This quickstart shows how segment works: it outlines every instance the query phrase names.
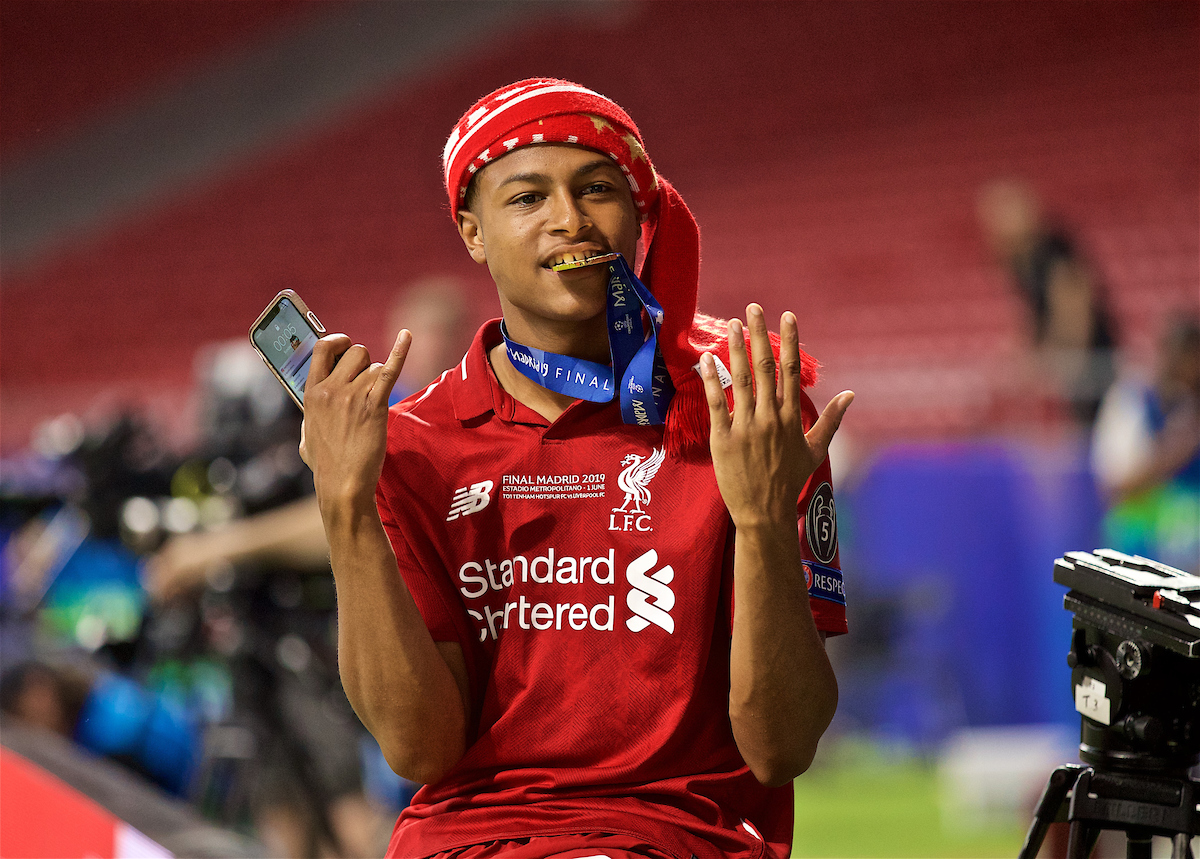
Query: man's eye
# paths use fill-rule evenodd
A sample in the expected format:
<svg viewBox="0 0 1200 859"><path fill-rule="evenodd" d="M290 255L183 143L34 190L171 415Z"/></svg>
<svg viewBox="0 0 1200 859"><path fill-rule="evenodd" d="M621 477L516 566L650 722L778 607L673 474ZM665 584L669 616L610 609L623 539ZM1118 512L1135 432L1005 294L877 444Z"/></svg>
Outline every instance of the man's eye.
<svg viewBox="0 0 1200 859"><path fill-rule="evenodd" d="M611 191L611 187L609 184L601 182L597 182L589 185L584 189L584 194L590 194L605 193Z"/></svg>
<svg viewBox="0 0 1200 859"><path fill-rule="evenodd" d="M513 199L512 203L519 206L529 206L535 204L540 199L538 194L530 192L518 196Z"/></svg>

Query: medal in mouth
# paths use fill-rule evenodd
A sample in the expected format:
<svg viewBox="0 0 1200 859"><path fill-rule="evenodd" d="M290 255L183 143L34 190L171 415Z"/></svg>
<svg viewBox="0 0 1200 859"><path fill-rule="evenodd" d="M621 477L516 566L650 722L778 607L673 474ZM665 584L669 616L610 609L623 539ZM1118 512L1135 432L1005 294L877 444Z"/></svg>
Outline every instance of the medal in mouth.
<svg viewBox="0 0 1200 859"><path fill-rule="evenodd" d="M510 338L504 323L500 326L508 356L515 370L544 388L574 398L600 403L610 402L619 398L622 421L627 424L650 426L663 424L675 389L658 344L664 316L663 308L636 276L620 253L608 253L583 260L561 259L557 265L568 263L575 267L607 261L606 317L611 365L551 352L514 341Z"/></svg>
<svg viewBox="0 0 1200 859"><path fill-rule="evenodd" d="M567 258L550 266L551 270L558 272L604 263L611 262L621 255L616 252L612 252L586 257L577 257L572 254L568 254Z"/></svg>

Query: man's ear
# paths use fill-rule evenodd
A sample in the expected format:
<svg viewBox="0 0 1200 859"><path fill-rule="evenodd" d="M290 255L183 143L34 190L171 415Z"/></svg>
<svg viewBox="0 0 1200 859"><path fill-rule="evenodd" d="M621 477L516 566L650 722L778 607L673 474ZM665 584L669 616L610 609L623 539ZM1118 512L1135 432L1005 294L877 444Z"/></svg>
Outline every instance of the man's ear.
<svg viewBox="0 0 1200 859"><path fill-rule="evenodd" d="M486 264L486 256L481 223L477 215L467 210L460 210L457 216L459 234L471 256L477 263Z"/></svg>

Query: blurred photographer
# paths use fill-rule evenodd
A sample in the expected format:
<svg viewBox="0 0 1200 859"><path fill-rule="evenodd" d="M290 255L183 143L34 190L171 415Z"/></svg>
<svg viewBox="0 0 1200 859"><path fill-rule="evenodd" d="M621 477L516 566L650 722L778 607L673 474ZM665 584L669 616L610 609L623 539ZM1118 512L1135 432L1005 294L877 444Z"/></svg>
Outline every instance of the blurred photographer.
<svg viewBox="0 0 1200 859"><path fill-rule="evenodd" d="M230 516L203 529L171 535L145 564L145 585L155 605L165 607L198 601L204 627L237 630L221 634L216 646L252 654L238 657L240 681L235 678L235 695L265 758L254 801L260 836L283 856L307 856L323 840L335 839L341 856L377 855L385 848L388 823L419 787L390 772L374 740L361 729L341 691L332 645L336 616L329 573L329 550L307 470L295 450L300 416L248 346L240 343L217 347L202 364L201 379L207 392L204 425L207 470L201 483L226 485L242 515ZM470 338L460 283L451 277L432 277L415 282L399 295L388 318L420 319L430 332L429 349L407 369L396 386L396 399L429 382L445 366L459 362ZM324 608L307 606L325 620L310 617L305 634L287 624L268 634L268 616L299 616L318 592ZM315 790L327 808L328 832L317 832L305 804L288 799ZM243 641L252 634L269 639L264 647L248 647ZM259 596L250 602L229 594L249 591ZM257 451L253 440L271 441Z"/></svg>
<svg viewBox="0 0 1200 859"><path fill-rule="evenodd" d="M1200 566L1200 321L1192 313L1182 312L1168 320L1160 340L1155 370L1150 380L1128 373L1118 380L1106 394L1094 428L1092 462L1098 484L1109 500L1110 508L1104 521L1106 544L1126 552L1146 556L1196 574Z"/></svg>
<svg viewBox="0 0 1200 859"><path fill-rule="evenodd" d="M1075 422L1083 428L1091 426L1104 393L1114 378L1117 334L1105 290L1097 273L1069 235L1048 216L1038 195L1025 181L1001 179L984 186L977 197L977 212L983 232L997 259L1007 269L1015 290L1028 311L1033 364L1029 369L1029 381L1035 385L1046 378L1052 382L1054 395L1064 402Z"/></svg>
<svg viewBox="0 0 1200 859"><path fill-rule="evenodd" d="M201 360L202 442L177 473L172 486L200 509L221 508L225 514L210 516L195 528L174 533L156 547L152 538L142 577L158 620L157 640L188 641L227 666L232 707L209 728L194 794L203 811L231 825L245 825L247 816L272 855L298 857L325 855L352 857L376 855L386 834L387 814L364 790L361 749L364 732L340 689L334 650L336 607L329 579L328 550L313 499L311 477L296 453L300 417L248 344L238 341L211 347Z"/></svg>

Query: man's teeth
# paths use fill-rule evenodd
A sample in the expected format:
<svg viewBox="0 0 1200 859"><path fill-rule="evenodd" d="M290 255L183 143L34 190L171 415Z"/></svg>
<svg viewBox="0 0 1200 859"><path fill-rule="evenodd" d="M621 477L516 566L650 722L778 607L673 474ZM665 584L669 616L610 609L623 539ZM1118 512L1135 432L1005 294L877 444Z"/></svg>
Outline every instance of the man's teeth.
<svg viewBox="0 0 1200 859"><path fill-rule="evenodd" d="M616 257L617 253L606 253L589 255L568 253L553 262L550 266L552 270L561 271L610 261Z"/></svg>

